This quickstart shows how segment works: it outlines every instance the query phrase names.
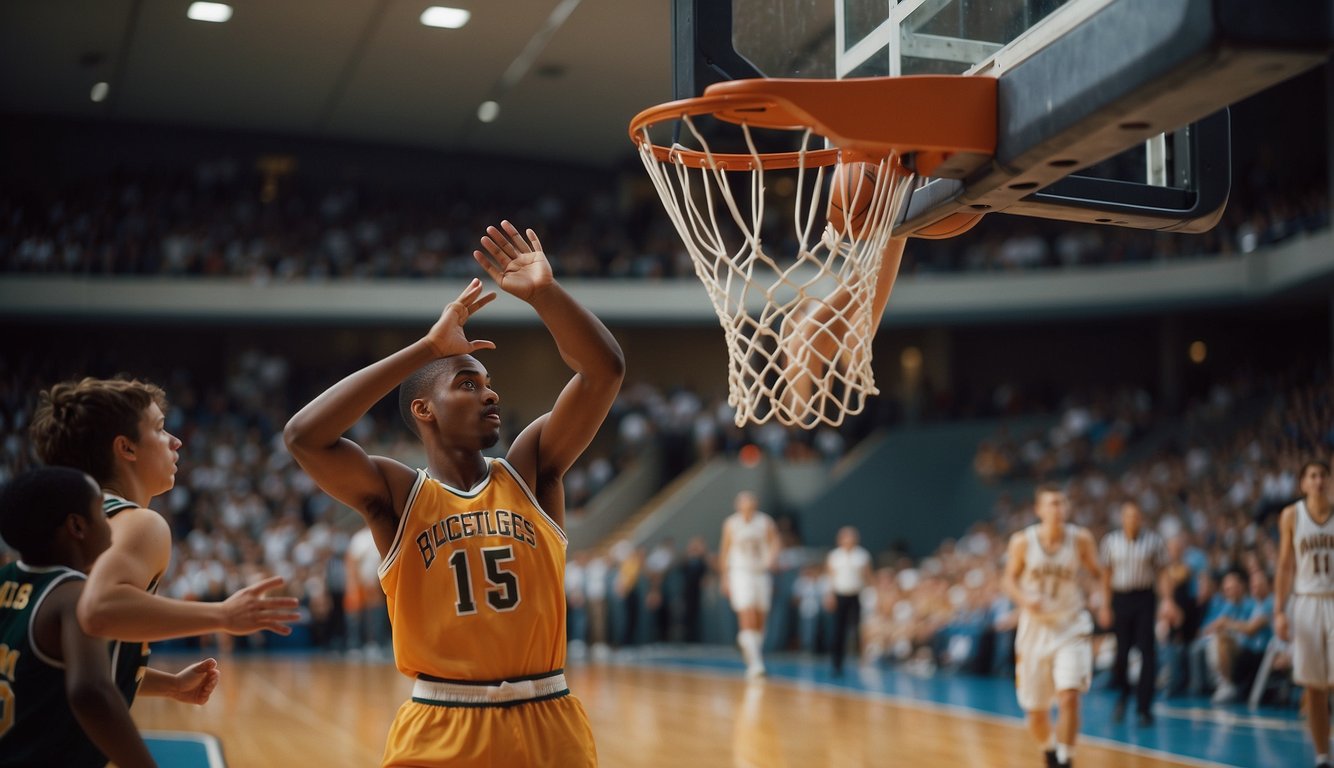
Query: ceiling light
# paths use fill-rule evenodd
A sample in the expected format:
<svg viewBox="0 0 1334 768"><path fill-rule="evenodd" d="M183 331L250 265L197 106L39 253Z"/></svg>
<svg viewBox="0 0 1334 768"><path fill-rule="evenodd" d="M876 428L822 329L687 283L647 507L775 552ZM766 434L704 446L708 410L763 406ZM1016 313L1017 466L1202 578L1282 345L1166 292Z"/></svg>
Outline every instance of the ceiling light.
<svg viewBox="0 0 1334 768"><path fill-rule="evenodd" d="M91 101L96 102L101 102L105 100L109 91L109 84L100 80L92 86L90 94Z"/></svg>
<svg viewBox="0 0 1334 768"><path fill-rule="evenodd" d="M479 107L477 113L478 118L481 122L488 123L493 122L498 116L500 105L495 101L488 100L482 103Z"/></svg>
<svg viewBox="0 0 1334 768"><path fill-rule="evenodd" d="M233 11L232 6L223 3L209 2L192 2L187 11L187 17L193 20L218 23L226 22L231 18Z"/></svg>
<svg viewBox="0 0 1334 768"><path fill-rule="evenodd" d="M429 27L457 29L466 25L470 18L470 12L463 9L439 6L432 6L424 10L420 18L422 24Z"/></svg>

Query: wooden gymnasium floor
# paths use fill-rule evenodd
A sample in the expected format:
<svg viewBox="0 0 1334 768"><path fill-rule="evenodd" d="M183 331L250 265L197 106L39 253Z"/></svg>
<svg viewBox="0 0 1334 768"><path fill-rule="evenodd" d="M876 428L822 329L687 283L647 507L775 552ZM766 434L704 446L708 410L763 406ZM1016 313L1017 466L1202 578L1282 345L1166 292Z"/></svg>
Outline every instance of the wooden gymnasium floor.
<svg viewBox="0 0 1334 768"><path fill-rule="evenodd" d="M747 684L729 662L685 660L681 663L583 664L567 670L571 685L590 715L602 766L613 768L825 766L843 768L870 766L1036 768L1043 763L1019 720L985 712L985 697L1005 698L1003 681L981 695L982 709L951 703L952 693L938 703L910 700L883 686L854 683L839 687L808 673L784 671L781 662L768 681ZM258 766L377 766L384 737L397 706L409 695L410 683L389 665L302 656L248 657L221 658L223 677L211 703L200 709L149 698L138 699L133 713L142 728L204 732L218 736L230 768ZM1154 768L1216 764L1206 759L1180 758L1099 737L1079 743L1077 764L1082 768ZM1300 728L1292 721L1282 731L1282 740L1243 762L1228 758L1229 765L1289 764L1286 755L1306 762ZM1090 701L1086 731L1107 726L1105 705ZM1195 722L1185 738L1197 740L1217 738ZM184 660L154 658L167 669L178 668ZM1271 748L1284 757L1275 762L1259 757ZM1233 738L1239 728L1223 725ZM1238 754L1224 743L1222 754Z"/></svg>

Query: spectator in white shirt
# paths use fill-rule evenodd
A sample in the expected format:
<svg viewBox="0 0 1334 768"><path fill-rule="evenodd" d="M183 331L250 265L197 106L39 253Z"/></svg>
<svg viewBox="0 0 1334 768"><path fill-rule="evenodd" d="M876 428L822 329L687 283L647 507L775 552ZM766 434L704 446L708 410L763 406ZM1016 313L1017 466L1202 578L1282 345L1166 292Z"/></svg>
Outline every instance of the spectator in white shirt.
<svg viewBox="0 0 1334 768"><path fill-rule="evenodd" d="M860 619L860 599L862 590L871 583L871 557L865 549L859 546L859 534L856 528L845 525L837 534L837 546L827 557L826 566L829 577L830 590L826 596L826 608L835 615L832 642L832 670L835 677L842 675L848 637L857 638Z"/></svg>

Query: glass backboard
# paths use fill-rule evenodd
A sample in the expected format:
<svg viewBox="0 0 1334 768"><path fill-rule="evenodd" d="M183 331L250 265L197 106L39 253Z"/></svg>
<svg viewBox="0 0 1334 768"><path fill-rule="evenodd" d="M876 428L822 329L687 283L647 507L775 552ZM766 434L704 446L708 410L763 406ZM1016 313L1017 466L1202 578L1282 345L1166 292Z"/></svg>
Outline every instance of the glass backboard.
<svg viewBox="0 0 1334 768"><path fill-rule="evenodd" d="M1220 218L1230 186L1227 105L1323 62L1331 46L1330 0L1291 0L1279 5L1207 0L753 0L675 0L677 97L697 95L714 81L747 78L843 78L933 74L954 74L998 78L998 129L995 162L967 181L944 180L913 198L904 224L952 211L1001 212L1123 226L1182 231L1205 231Z"/></svg>

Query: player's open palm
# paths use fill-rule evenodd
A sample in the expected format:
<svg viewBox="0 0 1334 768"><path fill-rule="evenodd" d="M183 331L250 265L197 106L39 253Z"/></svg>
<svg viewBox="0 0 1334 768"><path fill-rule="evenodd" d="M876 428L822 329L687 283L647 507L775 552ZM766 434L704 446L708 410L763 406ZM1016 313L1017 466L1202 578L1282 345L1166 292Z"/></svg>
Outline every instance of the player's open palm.
<svg viewBox="0 0 1334 768"><path fill-rule="evenodd" d="M474 256L479 264L505 292L525 301L530 300L553 282L552 270L536 234L531 228L523 235L508 221L503 221L500 228L488 227L486 236L480 240L485 251L474 251Z"/></svg>
<svg viewBox="0 0 1334 768"><path fill-rule="evenodd" d="M277 596L271 597L265 593L282 588L285 582L282 577L274 576L237 591L222 604L226 619L225 628L228 633L235 635L245 635L267 630L283 636L291 634L291 628L287 625L298 620L301 615L297 612L299 601L294 597Z"/></svg>
<svg viewBox="0 0 1334 768"><path fill-rule="evenodd" d="M440 357L445 357L462 354L470 354L481 349L495 349L494 343L483 340L470 340L466 337L464 326L471 316L496 298L496 294L492 291L482 295L482 285L480 280L474 278L456 300L447 304L441 316L426 335L425 339Z"/></svg>

